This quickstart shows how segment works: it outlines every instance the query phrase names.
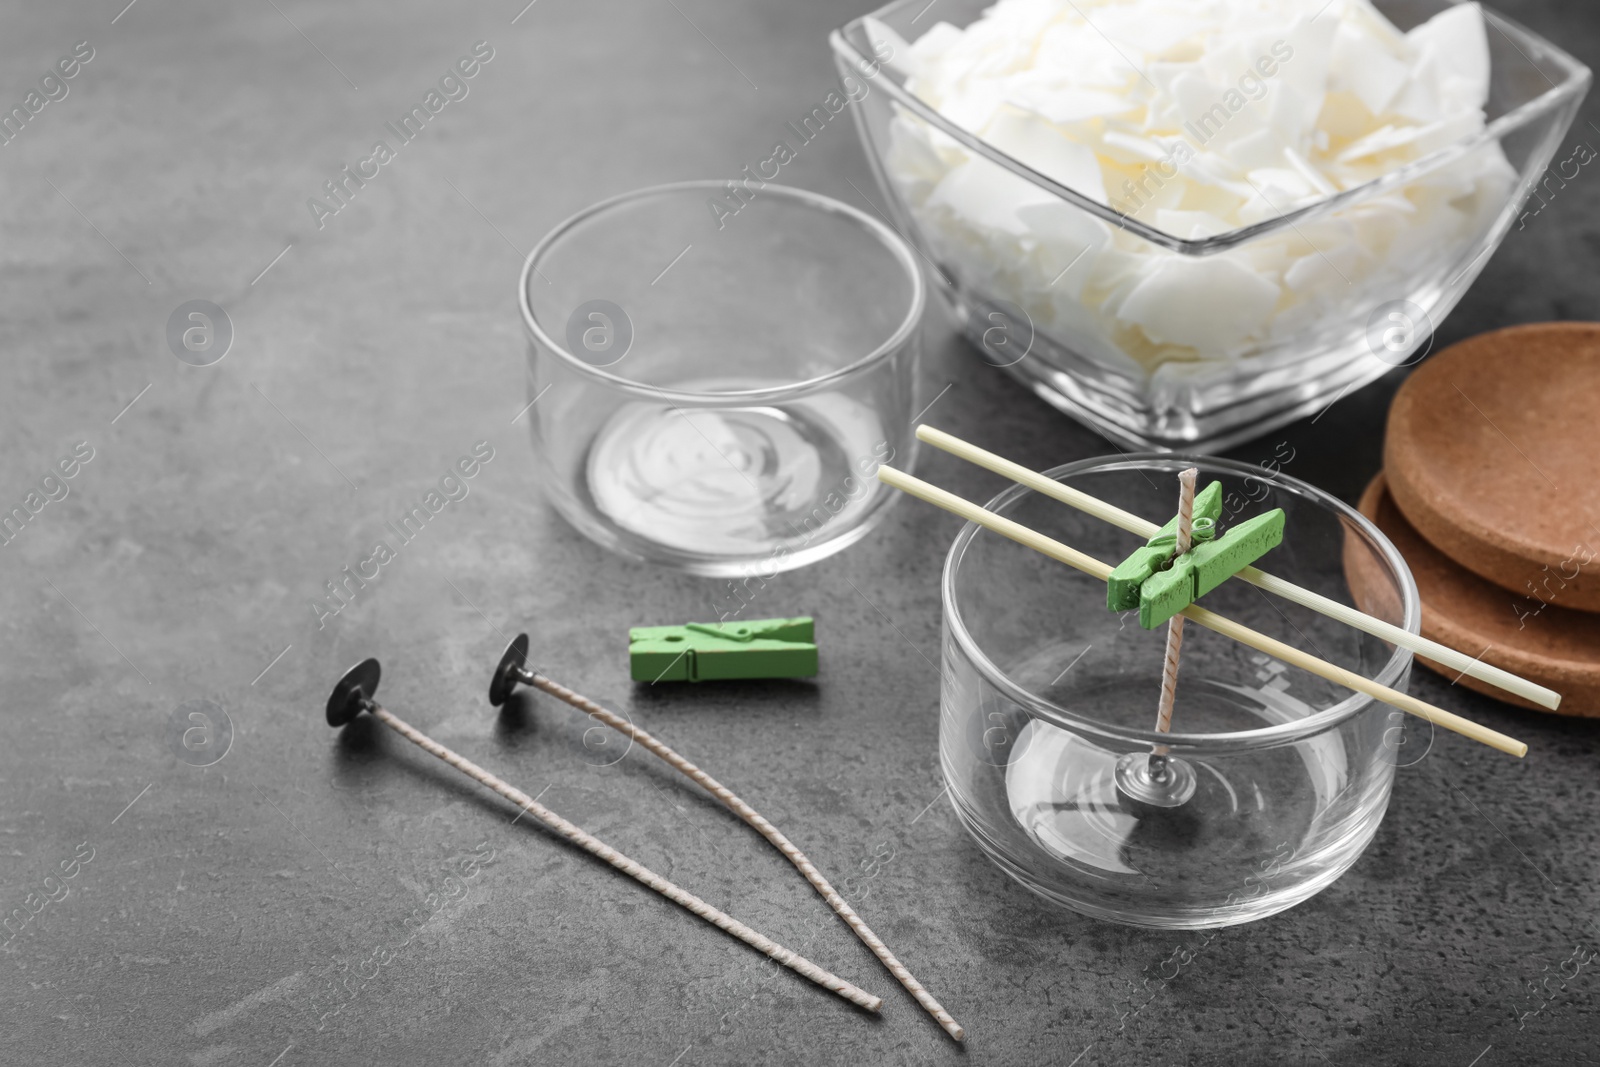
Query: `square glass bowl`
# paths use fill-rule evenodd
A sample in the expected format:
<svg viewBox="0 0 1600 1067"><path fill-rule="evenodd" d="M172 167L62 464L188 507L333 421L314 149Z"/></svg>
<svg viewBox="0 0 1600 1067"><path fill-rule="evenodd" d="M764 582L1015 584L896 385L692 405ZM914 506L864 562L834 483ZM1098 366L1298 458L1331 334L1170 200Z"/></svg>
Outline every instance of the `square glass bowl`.
<svg viewBox="0 0 1600 1067"><path fill-rule="evenodd" d="M944 0L926 20L927 0L897 0L831 34L830 41L852 97L866 152L899 227L935 266L943 301L957 326L991 364L1003 367L1054 406L1117 441L1147 447L1213 452L1270 431L1413 359L1506 236L1572 120L1591 80L1588 68L1534 33L1485 8L1491 66L1485 125L1380 178L1290 213L1214 236L1184 239L1149 226L1053 181L942 115L907 90L905 76L874 53L869 18L911 42L939 20L964 29L992 0ZM1159 256L1164 294L1147 290L1138 327L1123 319L1134 257ZM1376 7L1404 32L1452 6L1448 0L1377 0ZM1276 304L1250 309L1246 298L1262 264L1281 278ZM1406 215L1423 196L1432 200L1423 224ZM943 181L960 167L963 190L939 191ZM1369 252L1367 234L1383 245L1381 255Z"/></svg>
<svg viewBox="0 0 1600 1067"><path fill-rule="evenodd" d="M944 570L940 749L942 770L954 808L977 844L1006 874L1045 898L1092 917L1125 924L1176 929L1220 927L1260 919L1310 898L1357 861L1384 817L1397 767L1416 762L1431 746L1433 726L1191 623L1184 632L1170 733L1155 733L1167 629L1141 630L1136 611L1119 614L1106 609L1106 584L969 522L949 550ZM1360 567L1375 592L1361 605L1385 621L1417 634L1422 614L1415 584L1402 557L1375 526L1348 506L1302 481L1225 460L1146 453L1085 460L1045 472L1059 482L1155 521L1172 514L1179 469L1198 466L1201 485L1223 482L1223 526L1277 507L1286 511L1284 542L1260 561L1274 575L1349 605L1343 567ZM1238 581L1228 581L1204 597L1205 608L1403 692L1412 667L1412 653ZM1142 542L1125 531L1020 486L1011 486L985 507L1106 562L1119 561ZM1151 803L1138 775L1159 747L1166 751L1176 804Z"/></svg>

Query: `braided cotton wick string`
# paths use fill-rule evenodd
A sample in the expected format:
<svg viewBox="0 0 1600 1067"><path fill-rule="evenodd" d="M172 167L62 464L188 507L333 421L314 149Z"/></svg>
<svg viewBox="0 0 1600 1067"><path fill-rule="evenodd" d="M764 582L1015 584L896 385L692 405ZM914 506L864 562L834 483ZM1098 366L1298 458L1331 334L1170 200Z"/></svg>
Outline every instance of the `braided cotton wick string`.
<svg viewBox="0 0 1600 1067"><path fill-rule="evenodd" d="M383 707L373 705L372 714L409 741L507 799L573 843L712 924L824 988L869 1011L879 1012L882 999L866 992L777 943L670 882L622 854L488 772L408 725Z"/></svg>
<svg viewBox="0 0 1600 1067"><path fill-rule="evenodd" d="M1156 729L1160 733L1170 732L1185 619L1181 614L1169 619L1166 647L1166 651ZM1191 546L1192 518L1195 485L1198 473L1197 468L1189 468L1179 474L1181 489L1176 533L1175 558L1189 551ZM1157 756L1165 756L1168 750L1165 746L1156 746Z"/></svg>
<svg viewBox="0 0 1600 1067"><path fill-rule="evenodd" d="M965 1031L894 955L800 850L771 824L729 789L645 731L593 701L536 672L530 672L529 683L571 705L636 742L699 785L758 832L793 864L859 938L883 963L890 972L954 1040L963 1041Z"/></svg>

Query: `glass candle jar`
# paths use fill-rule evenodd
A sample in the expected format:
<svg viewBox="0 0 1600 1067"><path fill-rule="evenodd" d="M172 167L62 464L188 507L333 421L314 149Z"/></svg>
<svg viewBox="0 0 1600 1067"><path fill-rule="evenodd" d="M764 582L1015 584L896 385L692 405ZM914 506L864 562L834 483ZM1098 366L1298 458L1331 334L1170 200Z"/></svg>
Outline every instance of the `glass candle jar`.
<svg viewBox="0 0 1600 1067"><path fill-rule="evenodd" d="M1325 888L1359 858L1383 818L1397 765L1407 762L1431 740L1430 725L1191 623L1185 627L1170 734L1155 732L1167 629L1141 630L1137 610L1119 615L1106 608L1106 584L969 523L956 539L943 570L941 765L956 812L979 845L1001 869L1041 896L1093 917L1134 925L1194 930L1246 922L1284 910ZM1283 474L1219 459L1147 454L1095 459L1056 468L1048 476L1153 521L1164 522L1177 510L1178 471L1196 465L1202 486L1219 479L1224 486L1221 527L1276 507L1286 512L1284 541L1258 563L1264 571L1349 604L1343 573L1359 566L1366 580L1361 609L1415 633L1421 624L1417 590L1402 557L1370 522L1335 498ZM1412 654L1239 581L1229 581L1204 597L1204 607L1396 689L1406 688ZM1017 485L993 499L988 508L1114 565L1142 543L1131 534Z"/></svg>
<svg viewBox="0 0 1600 1067"><path fill-rule="evenodd" d="M547 493L562 515L591 539L624 555L717 577L767 577L838 551L863 536L898 495L874 479L878 464L909 461L914 445L911 422L924 287L910 247L878 220L823 196L753 180L746 183L691 182L640 190L596 204L556 227L528 256L521 283L522 314L529 338L531 433Z"/></svg>

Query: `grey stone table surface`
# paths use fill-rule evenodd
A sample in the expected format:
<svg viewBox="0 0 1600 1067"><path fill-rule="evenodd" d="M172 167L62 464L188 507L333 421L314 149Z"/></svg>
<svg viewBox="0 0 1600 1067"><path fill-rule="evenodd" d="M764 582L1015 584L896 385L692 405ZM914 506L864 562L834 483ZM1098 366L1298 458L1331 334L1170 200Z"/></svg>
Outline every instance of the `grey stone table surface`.
<svg viewBox="0 0 1600 1067"><path fill-rule="evenodd" d="M76 72L1 149L0 499L17 504L77 448L93 455L0 553L0 911L16 916L0 951L0 1061L7 1064L620 1063L1181 1063L1478 1064L1594 1062L1600 1055L1595 969L1564 981L1561 963L1595 947L1600 803L1595 725L1517 711L1418 672L1413 691L1527 739L1535 754L1520 762L1448 736L1401 776L1376 842L1348 874L1308 904L1213 939L1108 926L1044 905L983 860L942 798L936 754L938 570L955 521L906 505L850 551L770 583L761 613L817 616L826 666L816 683L656 689L630 684L620 646L628 625L703 617L731 595L726 585L620 561L576 535L541 501L526 435L523 344L513 296L521 256L547 228L590 201L648 183L736 175L829 90L828 30L866 9L856 2L473 0L461 4L101 1L6 6L0 103L10 109L80 43ZM541 699L495 715L482 693L504 635L527 628L552 674L615 704L732 783L835 875L855 871L865 916L971 1031L965 1049L948 1042L779 858L721 808L643 756L595 746L571 711ZM864 1016L557 840L370 722L336 735L321 722L324 694L345 666L371 653L385 660L387 704L662 873L888 998L882 1018ZM1600 179L1585 170L1510 237L1440 333L1440 344L1502 324L1600 316ZM976 358L930 313L922 387L940 424L1041 468L1109 449ZM1379 465L1383 415L1399 373L1234 454L1252 462L1292 447L1290 472L1352 500ZM317 619L323 588L479 441L494 454L470 488L338 616ZM482 40L469 87L334 215L316 218L306 204ZM843 118L807 145L784 179L861 205L871 174ZM167 345L168 316L190 299L222 305L235 332L226 359L204 368L178 362ZM1600 20L1590 5L1508 0L1502 8L1592 63L1600 58ZM986 498L995 481L938 454L919 466L958 493ZM1595 137L1590 104L1567 140Z"/></svg>

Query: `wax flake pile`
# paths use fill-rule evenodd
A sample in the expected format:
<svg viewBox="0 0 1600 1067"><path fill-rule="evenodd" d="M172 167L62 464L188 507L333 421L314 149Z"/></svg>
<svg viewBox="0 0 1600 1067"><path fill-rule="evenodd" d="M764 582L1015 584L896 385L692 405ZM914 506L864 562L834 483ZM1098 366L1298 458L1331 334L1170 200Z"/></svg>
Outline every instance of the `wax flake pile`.
<svg viewBox="0 0 1600 1067"><path fill-rule="evenodd" d="M899 41L893 65L913 94L962 129L1056 182L1179 239L1205 238L1275 218L1382 177L1483 130L1491 64L1484 15L1474 2L1454 7L1404 34L1365 0L1001 0L965 29L938 22L909 46L881 23L869 20L868 35ZM1016 299L1041 330L1072 338L1081 354L1120 372L1149 372L1170 361L1234 360L1287 339L1358 293L1410 292L1417 277L1440 272L1493 225L1517 174L1493 139L1399 186L1213 256L1185 256L1103 221L972 151L903 107L889 126L886 171L947 268L974 290Z"/></svg>

